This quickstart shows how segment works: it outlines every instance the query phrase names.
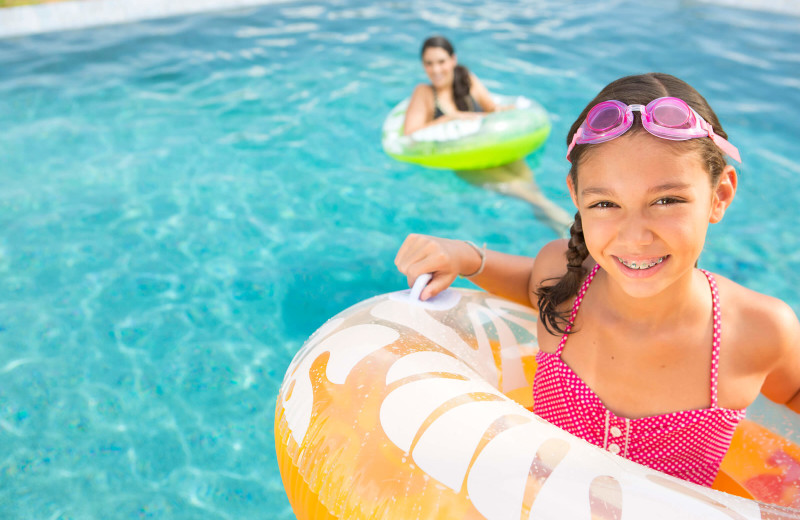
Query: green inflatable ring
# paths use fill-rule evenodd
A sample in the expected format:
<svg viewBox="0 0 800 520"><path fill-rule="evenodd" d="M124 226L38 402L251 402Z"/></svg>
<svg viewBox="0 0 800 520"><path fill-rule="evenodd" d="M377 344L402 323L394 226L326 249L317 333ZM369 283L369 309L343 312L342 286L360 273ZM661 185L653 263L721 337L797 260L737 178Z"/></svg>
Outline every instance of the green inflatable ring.
<svg viewBox="0 0 800 520"><path fill-rule="evenodd" d="M485 169L509 163L522 158L542 146L549 135L551 127L547 113L541 105L526 98L494 95L497 106L513 106L513 109L490 113L483 118L450 121L424 128L407 136L403 135L403 127L409 99L405 99L391 110L383 125L382 145L385 153L398 160L423 165L428 167L458 170Z"/></svg>

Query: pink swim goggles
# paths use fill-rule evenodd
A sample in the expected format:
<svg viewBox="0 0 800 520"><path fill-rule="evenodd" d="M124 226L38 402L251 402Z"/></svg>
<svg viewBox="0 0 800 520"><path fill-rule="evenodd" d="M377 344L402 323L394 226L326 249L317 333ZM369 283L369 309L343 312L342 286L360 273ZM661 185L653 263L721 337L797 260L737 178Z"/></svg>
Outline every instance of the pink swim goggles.
<svg viewBox="0 0 800 520"><path fill-rule="evenodd" d="M741 163L738 149L722 137L714 133L712 126L684 101L674 97L661 97L652 101L645 106L638 104L627 105L617 100L603 101L594 106L589 112L585 120L574 135L567 152L567 160L575 144L594 144L606 142L620 136L630 129L634 121L633 110L640 111L643 128L656 137L671 140L685 140L709 136L721 151Z"/></svg>

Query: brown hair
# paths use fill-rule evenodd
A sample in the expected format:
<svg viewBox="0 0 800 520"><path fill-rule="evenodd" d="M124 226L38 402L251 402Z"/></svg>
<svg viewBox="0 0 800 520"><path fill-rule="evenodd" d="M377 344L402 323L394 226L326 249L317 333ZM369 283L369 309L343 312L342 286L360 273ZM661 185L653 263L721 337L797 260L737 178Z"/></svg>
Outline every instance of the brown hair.
<svg viewBox="0 0 800 520"><path fill-rule="evenodd" d="M608 100L617 100L627 104L647 104L654 99L667 96L676 97L684 100L713 127L715 133L727 139L727 135L721 126L717 117L703 96L687 83L671 75L660 73L650 73L620 78L606 86L583 110L571 127L566 139L568 145L589 112L597 103ZM589 254L584 241L580 211L577 211L570 231L571 236L566 254L567 271L562 277L545 280L553 283L540 285L536 290L540 320L550 334L564 333L569 321L570 310L559 311L559 305L576 295L587 273L583 265ZM702 160L705 168L709 173L711 184L715 187L726 164L723 154L710 138L674 141L676 147L682 147L685 153L696 153ZM569 175L576 190L578 183L578 169L581 163L596 145L584 144L575 146L570 154L571 164ZM629 132L645 131L641 125L639 112L634 112L635 121Z"/></svg>

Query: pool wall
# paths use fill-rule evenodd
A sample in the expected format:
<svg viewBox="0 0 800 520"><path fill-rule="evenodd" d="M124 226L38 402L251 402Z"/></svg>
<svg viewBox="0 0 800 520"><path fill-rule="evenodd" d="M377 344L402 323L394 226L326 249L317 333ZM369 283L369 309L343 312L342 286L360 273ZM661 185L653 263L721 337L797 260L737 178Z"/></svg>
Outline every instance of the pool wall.
<svg viewBox="0 0 800 520"><path fill-rule="evenodd" d="M99 26L116 24L216 10L243 8L268 4L288 3L292 0L157 0L87 0L13 7L0 10L0 38L15 37L56 31L81 29Z"/></svg>

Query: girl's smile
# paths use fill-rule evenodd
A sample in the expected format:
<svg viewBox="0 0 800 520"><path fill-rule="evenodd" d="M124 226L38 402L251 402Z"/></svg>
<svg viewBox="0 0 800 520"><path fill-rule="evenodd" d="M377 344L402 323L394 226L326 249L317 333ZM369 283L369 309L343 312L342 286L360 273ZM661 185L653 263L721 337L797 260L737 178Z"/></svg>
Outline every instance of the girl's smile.
<svg viewBox="0 0 800 520"><path fill-rule="evenodd" d="M653 274L656 270L654 269L668 259L669 255L659 257L641 260L633 259L626 259L619 257L616 258L625 270L638 271L640 272L647 271L644 275L649 276ZM637 277L640 274L636 273Z"/></svg>

